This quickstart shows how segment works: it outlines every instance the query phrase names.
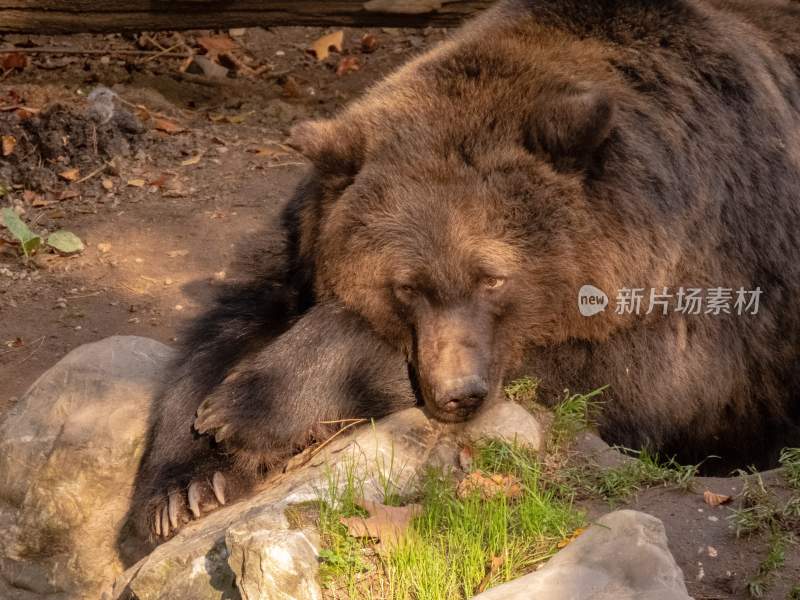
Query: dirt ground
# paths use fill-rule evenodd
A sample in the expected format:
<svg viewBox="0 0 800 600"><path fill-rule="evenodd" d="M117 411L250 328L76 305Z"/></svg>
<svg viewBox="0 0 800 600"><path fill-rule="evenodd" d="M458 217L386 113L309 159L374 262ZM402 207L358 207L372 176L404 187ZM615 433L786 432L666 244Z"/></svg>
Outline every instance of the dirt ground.
<svg viewBox="0 0 800 600"><path fill-rule="evenodd" d="M343 49L320 61L307 49L327 31L311 28L249 29L239 31L129 36L0 36L0 48L18 47L20 53L0 54L0 135L4 136L0 168L0 207L12 207L37 235L64 229L77 234L85 244L84 252L69 256L43 249L27 262L20 259L20 249L6 230L0 229L0 412L4 413L44 371L76 346L113 335L143 335L169 343L180 337L181 325L199 311L220 281L238 276L231 264L238 251L287 198L305 168L304 160L282 144L293 122L331 114L392 69L444 37L444 30L343 30ZM729 527L727 507L708 508L699 494L654 489L641 495L635 505L664 519L674 553L684 571L690 592L697 598L748 598L743 582L756 571L765 553L765 539L736 540ZM787 549L786 565L765 598L788 598L792 585L800 583L800 553L796 544ZM723 493L736 492L737 478L711 482ZM36 47L65 47L64 53L25 53ZM206 54L190 65L191 54Z"/></svg>

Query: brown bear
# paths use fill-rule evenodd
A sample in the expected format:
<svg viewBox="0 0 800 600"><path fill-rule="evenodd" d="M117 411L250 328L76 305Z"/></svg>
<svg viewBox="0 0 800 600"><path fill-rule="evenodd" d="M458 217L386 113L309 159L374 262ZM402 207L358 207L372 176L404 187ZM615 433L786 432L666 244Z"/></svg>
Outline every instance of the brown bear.
<svg viewBox="0 0 800 600"><path fill-rule="evenodd" d="M152 412L152 432L137 482L134 517L142 534L167 538L188 521L246 491L257 477L306 445L331 433L324 421L352 417L378 417L419 402L437 419L459 422L502 396L504 382L522 372L541 378L543 400L557 401L565 388L582 391L608 385L597 420L604 439L631 448L646 448L691 461L718 454L725 465L774 462L776 448L800 441L800 83L800 3L786 1L658 0L505 0L455 33L450 40L408 64L331 120L299 125L290 140L314 165L284 212L272 249L249 284L230 288L192 328L172 377Z"/></svg>

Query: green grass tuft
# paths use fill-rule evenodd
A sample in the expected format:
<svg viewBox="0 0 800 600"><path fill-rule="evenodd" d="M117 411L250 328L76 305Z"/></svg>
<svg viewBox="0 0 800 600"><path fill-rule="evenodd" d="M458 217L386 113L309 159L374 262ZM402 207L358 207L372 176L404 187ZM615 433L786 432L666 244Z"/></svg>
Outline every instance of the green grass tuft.
<svg viewBox="0 0 800 600"><path fill-rule="evenodd" d="M767 557L760 563L757 574L749 579L747 583L748 592L752 598L762 598L768 589L771 582L776 572L784 566L785 562L785 554L786 546L789 540L788 534L782 533L776 533L771 538Z"/></svg>
<svg viewBox="0 0 800 600"><path fill-rule="evenodd" d="M635 460L631 460L617 467L601 471L593 477L589 475L589 480L586 485L590 492L614 503L627 500L640 491L647 488L658 486L673 486L683 489L689 489L698 471L699 465L681 465L673 459L663 460L656 454L652 454L646 451L635 452L627 451L638 456Z"/></svg>
<svg viewBox="0 0 800 600"><path fill-rule="evenodd" d="M553 408L553 421L550 433L550 450L555 451L574 438L577 434L591 426L591 412L598 408L599 403L597 399L609 386L604 386L588 393L571 395L567 391L563 401Z"/></svg>
<svg viewBox="0 0 800 600"><path fill-rule="evenodd" d="M534 407L537 397L537 393L539 385L539 380L528 376L513 381L507 385L504 389L506 396L510 399L529 409Z"/></svg>
<svg viewBox="0 0 800 600"><path fill-rule="evenodd" d="M785 476L789 484L795 489L800 490L800 448L786 448L781 452L780 459L780 463L785 470Z"/></svg>
<svg viewBox="0 0 800 600"><path fill-rule="evenodd" d="M519 479L522 490L521 497L511 499L502 494L486 500L476 493L460 499L456 493L456 480L439 470L430 470L423 478L416 501L422 503L423 511L402 543L385 555L375 555L368 542L349 537L338 519L354 507L350 500L357 497L359 486L346 481L340 499L329 493L323 504L319 522L323 540L323 581L336 598L413 598L421 600L450 600L470 597L483 588L509 580L529 571L556 552L559 543L584 523L584 515L573 507L571 500L555 493L543 480L537 456L524 448L493 440L476 448L473 468L491 474L513 475ZM489 569L493 558L497 568Z"/></svg>
<svg viewBox="0 0 800 600"><path fill-rule="evenodd" d="M797 542L793 533L800 525L800 496L793 495L783 502L767 488L760 474L751 468L751 472L739 471L743 484L739 507L732 510L729 518L738 538L758 534L768 534L770 542L767 556L761 562L757 571L747 582L747 588L751 597L760 598L767 592L774 578L785 562L785 551L788 544ZM782 451L780 462L786 470L787 481L795 488L797 472L792 470L797 468L800 455L793 448ZM794 590L788 598L794 598Z"/></svg>

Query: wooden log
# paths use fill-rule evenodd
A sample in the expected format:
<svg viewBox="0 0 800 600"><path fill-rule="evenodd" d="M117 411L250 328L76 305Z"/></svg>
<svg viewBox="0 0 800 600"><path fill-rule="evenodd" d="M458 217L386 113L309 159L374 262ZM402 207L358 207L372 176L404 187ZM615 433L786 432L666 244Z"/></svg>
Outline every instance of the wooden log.
<svg viewBox="0 0 800 600"><path fill-rule="evenodd" d="M318 0L271 1L266 0L0 0L0 33L57 34L88 32L106 33L190 29L216 29L255 26L265 27L295 25L306 26L396 27L455 26L467 16L489 6L493 0L370 0L366 1Z"/></svg>

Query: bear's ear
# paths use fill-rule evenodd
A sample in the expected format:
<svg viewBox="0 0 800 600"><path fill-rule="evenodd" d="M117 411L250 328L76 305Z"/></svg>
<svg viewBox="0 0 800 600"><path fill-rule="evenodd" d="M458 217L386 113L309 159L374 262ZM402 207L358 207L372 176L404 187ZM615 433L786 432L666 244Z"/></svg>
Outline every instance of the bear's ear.
<svg viewBox="0 0 800 600"><path fill-rule="evenodd" d="M362 167L366 143L363 132L337 119L304 122L292 127L287 145L301 153L313 163L317 169L324 173L351 176L355 176Z"/></svg>
<svg viewBox="0 0 800 600"><path fill-rule="evenodd" d="M534 111L527 119L524 144L530 152L546 154L553 164L560 169L590 169L599 149L608 137L613 127L615 105L611 97L603 90L572 89L544 94L538 100Z"/></svg>

